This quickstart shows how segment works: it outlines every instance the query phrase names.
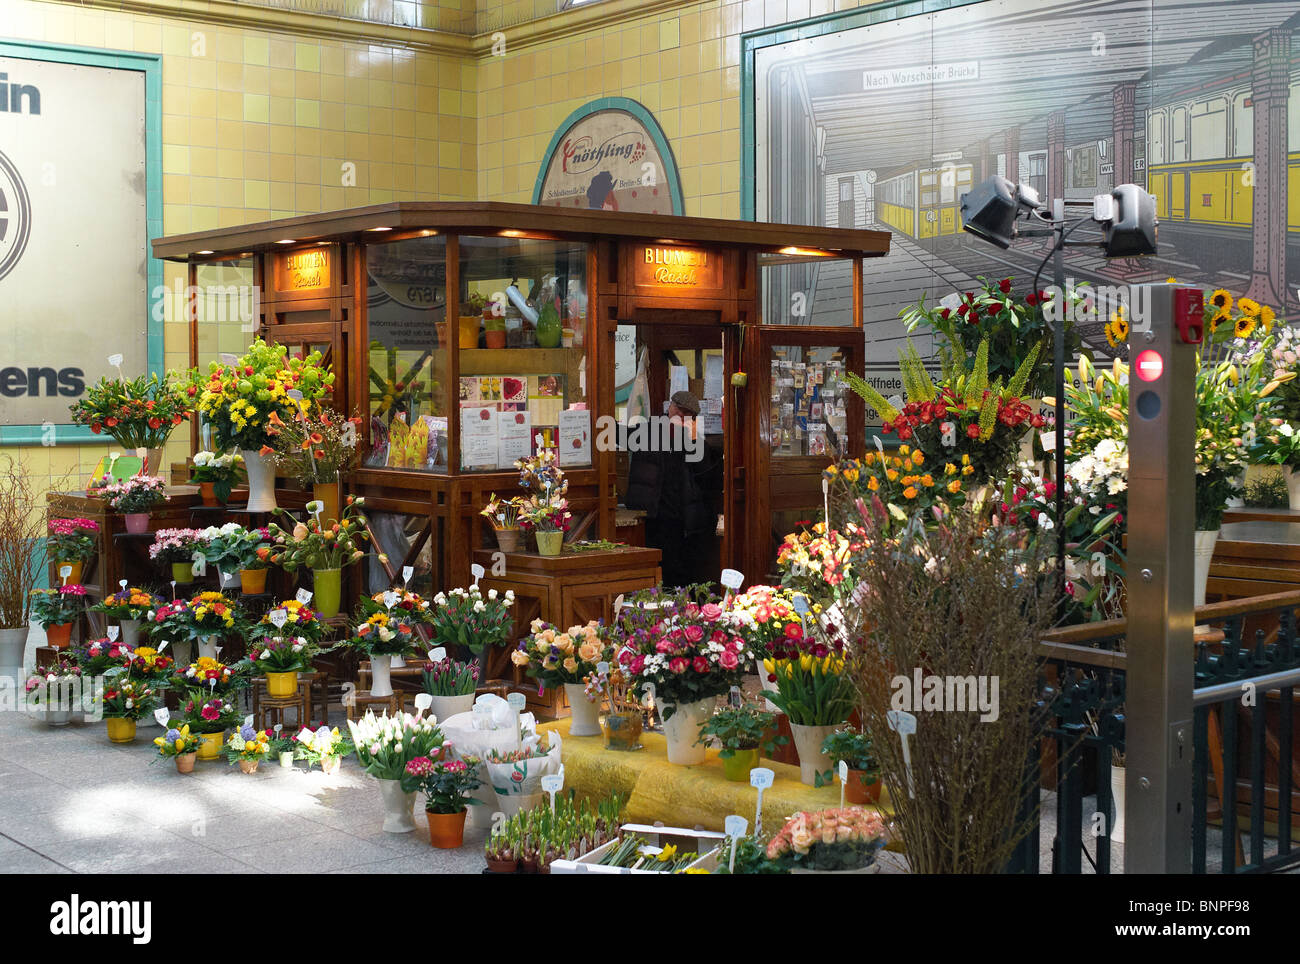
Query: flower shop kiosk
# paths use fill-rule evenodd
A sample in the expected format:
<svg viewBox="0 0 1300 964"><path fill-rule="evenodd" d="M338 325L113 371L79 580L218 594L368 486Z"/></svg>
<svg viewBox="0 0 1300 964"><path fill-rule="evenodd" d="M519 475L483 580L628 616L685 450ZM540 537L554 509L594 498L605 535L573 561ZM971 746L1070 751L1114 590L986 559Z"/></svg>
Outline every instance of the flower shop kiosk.
<svg viewBox="0 0 1300 964"><path fill-rule="evenodd" d="M774 515L820 505L820 474L833 450L861 451L863 410L835 395L835 372L863 370L861 258L887 254L889 233L481 202L398 202L157 239L154 256L189 264L190 364L204 366L224 352L238 353L257 334L298 351L320 350L335 372L333 405L362 419L360 461L344 479L349 492L365 496L375 532L395 574L412 565L412 589L466 584L474 550L496 547L481 511L492 494L518 495L514 460L544 447L558 450L574 520L566 541L638 541L616 523L620 456L600 430L625 412L639 346L664 350L645 351L650 413L661 414L670 387L691 387L702 400L702 416L723 453L719 562L758 578L772 569ZM616 594L656 581L656 553L597 549L584 553L585 599L574 618L607 607ZM213 294L250 289L256 294L256 318L244 325L215 311ZM815 285L836 289L834 309L811 314ZM696 369L663 362L695 350Z"/></svg>

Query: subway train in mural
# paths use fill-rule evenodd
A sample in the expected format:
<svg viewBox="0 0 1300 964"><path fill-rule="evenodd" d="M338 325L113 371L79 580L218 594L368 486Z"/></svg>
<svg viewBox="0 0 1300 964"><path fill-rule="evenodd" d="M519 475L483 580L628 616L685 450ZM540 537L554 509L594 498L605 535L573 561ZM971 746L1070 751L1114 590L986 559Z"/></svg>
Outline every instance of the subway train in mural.
<svg viewBox="0 0 1300 964"><path fill-rule="evenodd" d="M1250 266L1253 194L1257 181L1253 140L1254 126L1249 70L1172 92L1144 112L1145 130L1135 131L1134 180L1156 196L1162 251L1193 264L1247 272ZM952 152L962 159L913 165L881 173L874 192L876 221L915 240L937 243L961 234L960 198L976 182L993 173L1006 174L1006 154L981 159L968 152ZM1111 136L1078 144L1069 138L1070 121L1081 120L1084 104L1072 109L1066 126L1065 175L1066 198L1083 200L1114 187ZM1293 62L1287 112L1288 246L1291 255L1300 255L1300 62ZM1048 151L1043 148L1018 151L1016 177L1048 198ZM1097 127L1100 118L1094 115L1078 126Z"/></svg>

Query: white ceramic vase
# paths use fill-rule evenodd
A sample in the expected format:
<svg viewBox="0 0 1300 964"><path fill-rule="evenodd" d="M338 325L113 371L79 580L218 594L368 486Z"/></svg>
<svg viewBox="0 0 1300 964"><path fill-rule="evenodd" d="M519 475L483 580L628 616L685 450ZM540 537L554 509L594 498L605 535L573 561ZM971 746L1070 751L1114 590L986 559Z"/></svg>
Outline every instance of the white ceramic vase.
<svg viewBox="0 0 1300 964"><path fill-rule="evenodd" d="M120 639L122 644L134 650L139 644L139 638L141 621L137 619L119 619L120 635Z"/></svg>
<svg viewBox="0 0 1300 964"><path fill-rule="evenodd" d="M210 635L200 640L198 644L198 654L199 658L206 658L218 659L218 646L220 637L214 635Z"/></svg>
<svg viewBox="0 0 1300 964"><path fill-rule="evenodd" d="M586 698L584 685L580 683L565 683L564 687L567 699L571 709L571 722L569 736L601 736L602 732L599 722L600 701L592 702Z"/></svg>
<svg viewBox="0 0 1300 964"><path fill-rule="evenodd" d="M439 723L444 722L457 714L471 712L476 694L471 693L462 695L444 696L435 695L431 697L432 701L430 711Z"/></svg>
<svg viewBox="0 0 1300 964"><path fill-rule="evenodd" d="M15 680L21 681L23 675L22 671L29 628L25 626L17 628L0 629L0 676L6 676Z"/></svg>
<svg viewBox="0 0 1300 964"><path fill-rule="evenodd" d="M393 654L390 658L390 667L394 669L401 668L405 668L407 664L403 656L399 654Z"/></svg>
<svg viewBox="0 0 1300 964"><path fill-rule="evenodd" d="M1220 530L1196 530L1194 534L1194 605L1198 607L1205 604L1209 569Z"/></svg>
<svg viewBox="0 0 1300 964"><path fill-rule="evenodd" d="M1110 773L1112 804L1114 813L1110 836L1112 843L1124 844L1125 838L1124 832L1125 826L1125 784L1126 768L1112 766Z"/></svg>
<svg viewBox="0 0 1300 964"><path fill-rule="evenodd" d="M370 661L372 681L370 695L376 697L392 696L393 692L391 681L391 664L387 656L373 656Z"/></svg>
<svg viewBox="0 0 1300 964"><path fill-rule="evenodd" d="M249 492L247 512L269 512L277 507L275 491L275 475L274 462L272 456L264 456L253 450L242 450L242 454L248 478Z"/></svg>
<svg viewBox="0 0 1300 964"><path fill-rule="evenodd" d="M820 751L825 737L837 729L838 725L802 725L791 722L790 726L794 743L798 753L802 783L812 786L816 784L817 773L825 774L833 768L833 764L829 756Z"/></svg>
<svg viewBox="0 0 1300 964"><path fill-rule="evenodd" d="M1300 510L1300 471L1293 470L1289 467L1282 467L1282 476L1287 485L1289 502L1289 508L1293 510Z"/></svg>
<svg viewBox="0 0 1300 964"><path fill-rule="evenodd" d="M416 793L403 791L399 780L378 779L384 811L383 831L391 833L407 833L415 830L413 815Z"/></svg>
<svg viewBox="0 0 1300 964"><path fill-rule="evenodd" d="M768 679L768 674L760 662L758 675L763 690L769 692L776 692L778 688L777 683ZM780 712L779 708L771 700L765 699L768 712Z"/></svg>
<svg viewBox="0 0 1300 964"><path fill-rule="evenodd" d="M193 661L193 643L189 640L175 641L169 645L168 650L175 661L176 667L183 672L184 668L190 665Z"/></svg>
<svg viewBox="0 0 1300 964"><path fill-rule="evenodd" d="M668 762L677 765L689 766L702 764L705 759L705 746L698 743L701 727L711 714L716 704L716 697L711 697L686 704L660 704L664 715L663 728L667 743Z"/></svg>

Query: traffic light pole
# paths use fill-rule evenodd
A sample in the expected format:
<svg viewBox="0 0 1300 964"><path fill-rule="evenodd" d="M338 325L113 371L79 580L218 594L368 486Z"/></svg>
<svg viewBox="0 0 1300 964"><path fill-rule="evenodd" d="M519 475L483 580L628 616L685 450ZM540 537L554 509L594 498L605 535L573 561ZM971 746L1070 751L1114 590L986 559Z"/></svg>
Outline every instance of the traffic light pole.
<svg viewBox="0 0 1300 964"><path fill-rule="evenodd" d="M1130 336L1127 609L1125 860L1125 873L1190 873L1192 813L1192 704L1194 651L1193 550L1195 519L1195 368L1203 318L1201 290L1185 286L1146 285L1144 295L1134 289L1132 304L1146 306L1146 318L1134 317Z"/></svg>

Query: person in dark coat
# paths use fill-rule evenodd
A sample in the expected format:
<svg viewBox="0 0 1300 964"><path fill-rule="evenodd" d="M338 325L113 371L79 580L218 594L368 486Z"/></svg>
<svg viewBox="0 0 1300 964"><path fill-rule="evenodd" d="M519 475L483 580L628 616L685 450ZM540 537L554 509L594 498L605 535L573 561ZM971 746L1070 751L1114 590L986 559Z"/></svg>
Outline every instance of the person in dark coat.
<svg viewBox="0 0 1300 964"><path fill-rule="evenodd" d="M686 585L707 577L696 571L695 561L700 556L702 539L712 537L715 525L715 513L700 482L700 472L707 470L707 460L688 462L688 453L705 453L703 438L697 438L700 403L690 392L680 391L673 395L669 405L668 417L692 435L693 442L670 451L635 451L631 454L628 488L624 501L627 507L646 511L646 546L661 549L662 583L668 587Z"/></svg>

